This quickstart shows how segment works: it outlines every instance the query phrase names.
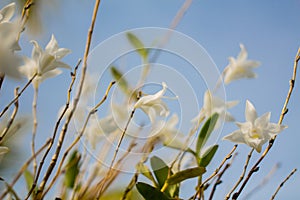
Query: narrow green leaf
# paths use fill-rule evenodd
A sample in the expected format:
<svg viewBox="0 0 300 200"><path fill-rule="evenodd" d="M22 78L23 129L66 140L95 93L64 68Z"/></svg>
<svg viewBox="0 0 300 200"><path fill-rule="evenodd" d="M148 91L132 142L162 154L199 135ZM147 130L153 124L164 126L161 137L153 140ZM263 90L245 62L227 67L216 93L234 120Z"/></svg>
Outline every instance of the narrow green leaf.
<svg viewBox="0 0 300 200"><path fill-rule="evenodd" d="M214 145L210 147L204 152L205 153L201 156L199 164L200 166L205 167L210 163L216 152L218 148L218 145Z"/></svg>
<svg viewBox="0 0 300 200"><path fill-rule="evenodd" d="M111 66L110 70L113 77L118 83L119 86L121 90L127 94L128 94L129 90L128 84L124 77L123 78L123 73L119 71L116 67L112 66Z"/></svg>
<svg viewBox="0 0 300 200"><path fill-rule="evenodd" d="M162 192L158 189L151 186L147 184L142 182L138 182L136 185L136 187L139 192L145 199L146 200L169 200L169 198Z"/></svg>
<svg viewBox="0 0 300 200"><path fill-rule="evenodd" d="M136 167L136 168L138 172L146 177L156 185L157 185L157 184L154 177L153 176L150 170L147 166L140 162L139 162Z"/></svg>
<svg viewBox="0 0 300 200"><path fill-rule="evenodd" d="M167 181L169 170L170 170L168 166L165 164L163 160L158 157L155 156L150 159L151 166L154 172L154 174L158 183L159 189L161 189L165 183L166 179ZM169 185L164 191L165 194L170 197L174 197L178 195L179 193L179 186L177 185ZM170 175L173 175L173 173L174 172L170 171Z"/></svg>
<svg viewBox="0 0 300 200"><path fill-rule="evenodd" d="M196 168L192 168L186 169L182 171L178 172L170 177L167 181L168 184L176 184L181 182L187 179L188 179L200 176L206 172L206 169L203 167L194 167Z"/></svg>
<svg viewBox="0 0 300 200"><path fill-rule="evenodd" d="M30 190L34 181L34 178L31 172L26 169L23 174L26 182L26 184L28 191Z"/></svg>
<svg viewBox="0 0 300 200"><path fill-rule="evenodd" d="M127 37L133 47L136 48L137 51L144 60L147 60L148 55L148 51L149 50L145 49L144 45L137 36L132 33L128 32L127 35Z"/></svg>
<svg viewBox="0 0 300 200"><path fill-rule="evenodd" d="M211 117L207 119L207 120L204 124L200 131L197 142L196 147L196 152L198 156L199 156L201 149L206 142L210 136L210 135L214 129L215 126L219 116L218 113L214 113Z"/></svg>
<svg viewBox="0 0 300 200"><path fill-rule="evenodd" d="M74 187L77 176L79 174L80 168L80 161L81 157L79 152L75 150L70 157L67 164L65 168L66 170L64 182L65 186L69 187L67 188L72 188Z"/></svg>

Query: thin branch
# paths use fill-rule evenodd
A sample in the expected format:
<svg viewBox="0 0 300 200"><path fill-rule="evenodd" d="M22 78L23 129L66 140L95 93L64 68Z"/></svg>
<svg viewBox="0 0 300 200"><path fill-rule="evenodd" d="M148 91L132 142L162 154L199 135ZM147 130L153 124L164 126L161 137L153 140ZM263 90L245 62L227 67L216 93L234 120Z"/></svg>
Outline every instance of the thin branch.
<svg viewBox="0 0 300 200"><path fill-rule="evenodd" d="M29 197L33 190L37 185L37 182L39 177L44 163L53 145L54 141L56 137L57 131L60 124L60 123L69 107L71 96L72 89L75 82L76 77L77 73L77 70L81 62L81 60L79 60L73 72L71 72L71 77L72 79L70 85L68 89L67 98L64 110L63 111L59 117L59 118L56 123L49 145L43 156L41 160L38 168L37 171L34 182L33 183L31 189L28 194L27 196Z"/></svg>
<svg viewBox="0 0 300 200"><path fill-rule="evenodd" d="M252 156L252 154L254 150L253 147L252 149L249 153L247 157L246 161L243 168L243 171L240 177L239 178L239 179L230 191L226 196L225 200L228 200L229 199L231 195L235 190L244 178L245 174L246 174L247 168L249 164L249 162Z"/></svg>
<svg viewBox="0 0 300 200"><path fill-rule="evenodd" d="M0 72L0 91L2 87L2 85L3 83L5 78L5 74Z"/></svg>
<svg viewBox="0 0 300 200"><path fill-rule="evenodd" d="M61 160L58 168L54 177L51 182L49 186L45 191L43 195L44 196L45 196L54 184L57 179L61 173L62 172L61 170L64 162L69 153L79 141L83 135L86 129L88 123L91 116L96 113L99 107L104 103L107 98L111 88L115 83L115 81L114 81L112 82L111 82L106 90L105 94L103 97L95 107L91 109L84 123L83 127L79 133L79 134L72 143L67 149L64 153L64 154Z"/></svg>
<svg viewBox="0 0 300 200"><path fill-rule="evenodd" d="M18 111L19 105L18 100L16 100L14 104L15 106L14 110L6 127L3 131L0 137L0 144L8 132L13 123L15 118ZM17 87L14 92L15 94L15 96L17 96L19 88Z"/></svg>
<svg viewBox="0 0 300 200"><path fill-rule="evenodd" d="M155 139L151 139L146 142L141 151L143 154L142 158L140 160L137 165L139 165L141 163L145 163L147 161L150 154L153 151L154 147L158 140L158 138L153 138ZM129 193L133 188L135 185L138 179L139 174L140 174L138 170L137 169L134 175L126 188L122 197L122 200L126 200Z"/></svg>
<svg viewBox="0 0 300 200"><path fill-rule="evenodd" d="M216 176L227 160L229 160L232 156L232 155L238 146L237 144L236 144L229 153L225 156L223 160L217 169L215 169L215 171L211 174L209 178L208 177L205 181L204 180L200 186L197 186L196 192L191 199L196 199L196 198L201 192L203 188L206 184L207 183L213 178Z"/></svg>
<svg viewBox="0 0 300 200"><path fill-rule="evenodd" d="M280 166L280 164L278 163L274 165L268 174L264 177L262 181L246 194L243 198L245 200L250 199L251 195L257 193L259 189L260 190L269 182L273 175L278 169Z"/></svg>
<svg viewBox="0 0 300 200"><path fill-rule="evenodd" d="M37 105L38 91L38 87L35 87L34 91L34 95L32 105L33 121L32 139L31 143L31 147L32 155L35 155L35 141L37 129L38 124L37 115ZM37 167L37 162L36 157L34 157L33 166L33 176L34 178L36 173Z"/></svg>
<svg viewBox="0 0 300 200"><path fill-rule="evenodd" d="M284 118L288 111L287 107L293 91L296 79L296 78L298 63L300 59L300 48L298 48L297 54L296 54L294 62L293 72L292 77L289 82L290 84L289 90L286 97L285 102L282 109L279 119L278 124L281 125ZM272 147L276 139L276 135L274 138L270 140L268 145L267 147L261 156L248 173L247 176L238 192L234 194L235 199L237 199L250 179L254 172L258 172L256 171L259 169L259 165L263 160L266 156Z"/></svg>
<svg viewBox="0 0 300 200"><path fill-rule="evenodd" d="M283 186L289 179L297 170L296 168L294 169L293 169L291 173L284 179L284 182L283 180L277 188L275 192L272 196L270 200L274 200L276 196L279 191Z"/></svg>
<svg viewBox="0 0 300 200"><path fill-rule="evenodd" d="M39 149L36 151L35 155L31 156L23 165L11 183L10 185L9 183L10 188L12 188L22 175L32 161L33 161L34 157L38 156L49 144L50 143L50 139L48 139L44 145ZM9 192L9 190L6 190L0 197L0 199L4 199L4 198Z"/></svg>
<svg viewBox="0 0 300 200"><path fill-rule="evenodd" d="M118 142L112 159L108 172L107 171L106 175L103 180L100 181L97 185L99 188L96 200L100 199L101 196L103 192L104 186L104 184L106 181L111 175L113 166L115 161L120 147L126 132L129 125L134 115L136 109L134 107L133 110L132 110L128 120L125 126L124 130L123 130Z"/></svg>
<svg viewBox="0 0 300 200"><path fill-rule="evenodd" d="M32 78L28 80L28 81L25 85L21 90L8 105L4 108L0 114L0 118L4 115L11 105L15 103L17 101L18 101L19 98L28 87L32 82L37 75L37 73L35 73L32 77Z"/></svg>
<svg viewBox="0 0 300 200"><path fill-rule="evenodd" d="M59 155L66 135L69 125L69 124L76 109L81 96L82 91L85 79L87 68L87 62L88 56L90 49L93 32L97 16L98 10L101 0L96 0L95 2L91 23L90 28L89 28L87 37L86 46L84 54L83 59L82 73L80 78L78 90L76 95L74 99L73 106L66 120L64 125L61 130L59 140L56 149L46 173L39 187L38 192L39 196L42 193L49 178L56 164Z"/></svg>
<svg viewBox="0 0 300 200"><path fill-rule="evenodd" d="M237 154L236 152L232 157L230 162L226 164L222 171L218 174L217 179L214 184L211 192L209 198L209 200L212 200L215 192L218 185L222 183L222 180L221 179L224 174L228 169L229 168L230 168L233 162L235 157Z"/></svg>

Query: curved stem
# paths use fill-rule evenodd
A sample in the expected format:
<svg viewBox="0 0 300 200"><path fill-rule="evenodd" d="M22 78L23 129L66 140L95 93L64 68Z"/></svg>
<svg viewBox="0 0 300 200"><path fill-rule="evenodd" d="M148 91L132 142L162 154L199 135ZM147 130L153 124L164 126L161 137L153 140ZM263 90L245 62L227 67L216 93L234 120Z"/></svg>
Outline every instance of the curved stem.
<svg viewBox="0 0 300 200"><path fill-rule="evenodd" d="M35 176L37 168L37 161L35 156L35 141L37 129L38 122L37 119L37 107L38 91L38 85L34 90L34 94L32 106L33 119L33 123L32 138L31 146L32 156L34 156L33 165L33 177Z"/></svg>

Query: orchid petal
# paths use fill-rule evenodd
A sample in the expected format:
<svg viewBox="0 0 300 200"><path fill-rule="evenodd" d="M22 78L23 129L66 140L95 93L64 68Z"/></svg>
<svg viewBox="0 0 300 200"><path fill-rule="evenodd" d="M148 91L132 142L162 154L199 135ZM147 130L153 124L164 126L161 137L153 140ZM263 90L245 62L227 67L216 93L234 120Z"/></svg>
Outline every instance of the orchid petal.
<svg viewBox="0 0 300 200"><path fill-rule="evenodd" d="M257 117L257 113L254 106L253 105L248 99L246 102L245 115L245 119L253 124L254 124L254 122Z"/></svg>

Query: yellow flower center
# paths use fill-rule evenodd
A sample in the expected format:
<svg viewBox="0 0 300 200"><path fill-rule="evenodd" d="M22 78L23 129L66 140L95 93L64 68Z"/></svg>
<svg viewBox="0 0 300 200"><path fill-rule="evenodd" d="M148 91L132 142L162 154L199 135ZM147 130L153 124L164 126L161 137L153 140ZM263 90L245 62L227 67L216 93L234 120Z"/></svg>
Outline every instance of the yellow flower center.
<svg viewBox="0 0 300 200"><path fill-rule="evenodd" d="M251 131L251 135L250 133L251 138L255 139L259 139L261 135L260 135L259 131L255 128L254 127Z"/></svg>

